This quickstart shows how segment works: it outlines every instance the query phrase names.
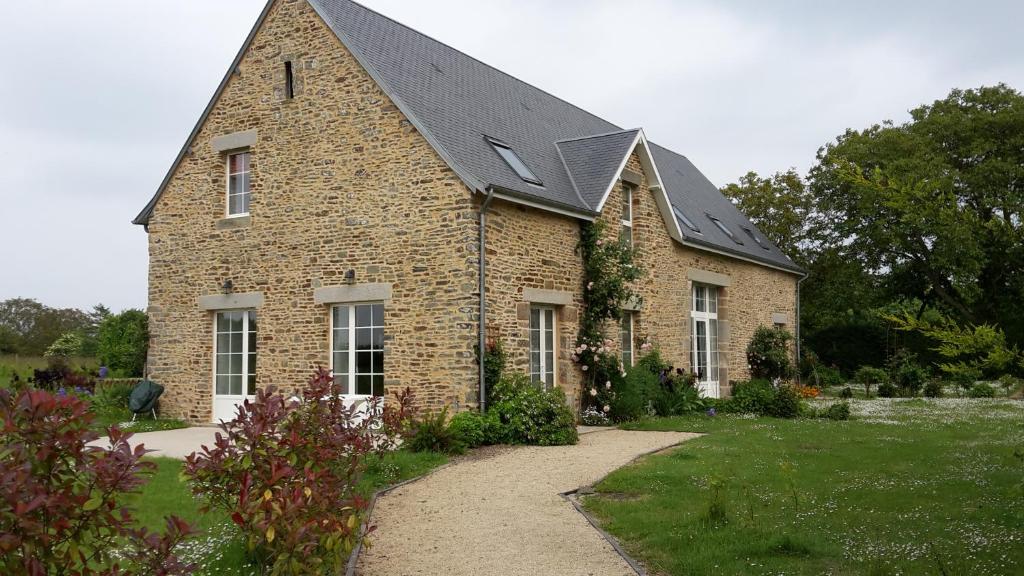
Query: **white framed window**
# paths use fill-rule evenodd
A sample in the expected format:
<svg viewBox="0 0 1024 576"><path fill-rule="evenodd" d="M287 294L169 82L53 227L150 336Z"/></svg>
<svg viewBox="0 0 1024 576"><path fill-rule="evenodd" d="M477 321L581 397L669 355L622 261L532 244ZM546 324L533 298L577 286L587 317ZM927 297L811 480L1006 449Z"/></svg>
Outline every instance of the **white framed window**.
<svg viewBox="0 0 1024 576"><path fill-rule="evenodd" d="M623 312L621 321L620 332L622 360L623 365L628 368L633 366L634 352L634 312Z"/></svg>
<svg viewBox="0 0 1024 576"><path fill-rule="evenodd" d="M556 320L555 309L548 307L532 307L530 317L530 357L529 362L530 376L533 381L542 383L546 389L555 386L555 354Z"/></svg>
<svg viewBox="0 0 1024 576"><path fill-rule="evenodd" d="M632 210L633 186L624 183L622 193L622 209L621 224L620 241L628 246L632 246Z"/></svg>
<svg viewBox="0 0 1024 576"><path fill-rule="evenodd" d="M248 311L228 311L216 313L215 324L215 391L218 396L255 396L256 341L257 325L255 311Z"/></svg>
<svg viewBox="0 0 1024 576"><path fill-rule="evenodd" d="M331 308L331 331L332 373L336 382L340 384L344 396L384 396L384 304L378 303L337 305Z"/></svg>
<svg viewBox="0 0 1024 576"><path fill-rule="evenodd" d="M697 379L700 390L707 396L719 397L719 355L718 332L718 288L713 286L694 284L692 289L691 322L691 368Z"/></svg>
<svg viewBox="0 0 1024 576"><path fill-rule="evenodd" d="M244 216L249 214L251 190L251 181L250 164L251 156L249 151L228 154L226 163L227 177L227 192L226 215L229 217Z"/></svg>

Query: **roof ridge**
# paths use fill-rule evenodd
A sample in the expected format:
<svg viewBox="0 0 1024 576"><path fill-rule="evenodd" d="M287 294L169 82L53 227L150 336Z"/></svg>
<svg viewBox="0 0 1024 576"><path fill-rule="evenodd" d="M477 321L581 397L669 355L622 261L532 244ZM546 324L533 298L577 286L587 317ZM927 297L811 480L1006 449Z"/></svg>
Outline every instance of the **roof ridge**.
<svg viewBox="0 0 1024 576"><path fill-rule="evenodd" d="M643 129L637 128L624 129L592 135L563 139L555 141L556 146L559 144L582 140L603 137L620 134L623 134L631 132L638 132Z"/></svg>
<svg viewBox="0 0 1024 576"><path fill-rule="evenodd" d="M429 40L447 48L517 82L528 86L603 122L619 127L614 123L548 91L483 61L432 36L414 28L363 4L354 0L319 0L323 2L348 2L389 21L401 27L420 35Z"/></svg>

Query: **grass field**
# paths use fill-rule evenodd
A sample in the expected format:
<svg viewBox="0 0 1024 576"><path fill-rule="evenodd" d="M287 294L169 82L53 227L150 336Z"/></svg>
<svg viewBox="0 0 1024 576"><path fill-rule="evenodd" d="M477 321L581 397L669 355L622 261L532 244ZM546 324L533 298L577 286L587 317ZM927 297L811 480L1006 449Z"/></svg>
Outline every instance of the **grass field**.
<svg viewBox="0 0 1024 576"><path fill-rule="evenodd" d="M754 419L735 416L696 416L645 421L631 426L640 429L706 432L706 436L614 472L596 487L598 492L584 503L652 574L1024 574L1024 453L1024 418L1024 402L1001 400L854 400L852 421Z"/></svg>
<svg viewBox="0 0 1024 576"><path fill-rule="evenodd" d="M255 567L247 565L245 550L240 534L221 511L200 512L200 502L191 495L188 485L181 476L182 462L165 458L152 458L158 467L156 473L137 495L132 496L129 502L135 510L135 517L139 524L154 529L163 529L165 516L178 515L200 529L202 533L184 544L180 554L186 560L200 564L196 574L205 575L255 575ZM387 455L382 461L371 456L369 468L360 485L360 490L367 496L379 489L423 474L447 462L447 457L441 454L398 451Z"/></svg>
<svg viewBox="0 0 1024 576"><path fill-rule="evenodd" d="M41 356L0 355L0 387L6 387L15 373L25 382L33 374L33 370L46 368L48 364L48 359ZM98 363L95 358L85 357L68 357L67 362L70 367L77 370L84 367L90 370L98 369Z"/></svg>

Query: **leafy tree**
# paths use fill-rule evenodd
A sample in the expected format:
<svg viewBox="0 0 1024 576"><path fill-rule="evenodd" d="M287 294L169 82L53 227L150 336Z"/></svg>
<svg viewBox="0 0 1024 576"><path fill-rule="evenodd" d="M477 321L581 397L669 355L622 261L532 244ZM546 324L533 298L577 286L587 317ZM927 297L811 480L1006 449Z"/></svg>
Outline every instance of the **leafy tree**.
<svg viewBox="0 0 1024 576"><path fill-rule="evenodd" d="M76 332L68 332L59 337L45 352L44 356L60 356L64 357L81 355L84 344L82 336Z"/></svg>
<svg viewBox="0 0 1024 576"><path fill-rule="evenodd" d="M42 355L50 345L65 333L80 330L88 323L86 315L79 310L73 308L59 309L48 307L33 299L13 298L0 302L0 352L30 355Z"/></svg>
<svg viewBox="0 0 1024 576"><path fill-rule="evenodd" d="M1004 332L994 325L960 325L952 319L941 315L934 320L915 317L905 313L901 315L886 316L899 330L919 332L934 341L936 345L934 349L945 361L938 364L939 368L955 380L961 379L972 384L982 376L993 378L1024 366L1024 356L1017 347L1007 343Z"/></svg>
<svg viewBox="0 0 1024 576"><path fill-rule="evenodd" d="M809 174L810 191L817 200L815 237L847 260L859 262L869 273L879 276L890 297L911 297L941 308L961 322L1001 325L1012 343L1024 341L1024 231L1021 220L1024 209L1024 95L1002 84L970 90L953 90L945 99L911 110L911 121L898 125L888 122L860 131L850 130L818 151L818 163Z"/></svg>
<svg viewBox="0 0 1024 576"><path fill-rule="evenodd" d="M741 177L738 183L731 183L721 189L722 193L732 200L737 206L759 229L765 236L794 260L799 260L800 248L807 235L807 222L813 206L813 199L799 174L792 168L785 172L778 172L769 177L763 178L752 171Z"/></svg>
<svg viewBox="0 0 1024 576"><path fill-rule="evenodd" d="M83 342L82 351L82 355L87 356L95 356L97 352L99 327L104 320L111 315L110 309L101 303L94 306L91 312L87 313L88 322L82 331Z"/></svg>
<svg viewBox="0 0 1024 576"><path fill-rule="evenodd" d="M134 309L130 309L117 314L110 315L103 320L99 327L98 336L98 356L100 363L114 370L121 372L128 376L142 376L148 350L148 319L144 311Z"/></svg>

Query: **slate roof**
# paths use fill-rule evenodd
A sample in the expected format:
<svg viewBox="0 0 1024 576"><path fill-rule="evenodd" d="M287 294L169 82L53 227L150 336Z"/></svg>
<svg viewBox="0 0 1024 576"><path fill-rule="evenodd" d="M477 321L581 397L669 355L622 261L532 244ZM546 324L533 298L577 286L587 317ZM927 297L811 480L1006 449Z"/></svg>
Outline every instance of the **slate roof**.
<svg viewBox="0 0 1024 576"><path fill-rule="evenodd" d="M556 145L564 166L576 190L588 209L598 211L609 187L618 175L624 161L631 152L640 133L640 129L632 129L605 134L560 141Z"/></svg>
<svg viewBox="0 0 1024 576"><path fill-rule="evenodd" d="M625 130L601 118L378 13L349 0L307 0L330 28L455 172L471 188L484 193L487 189L583 217L593 217L640 129ZM685 157L653 144L651 150L669 197L692 220L700 220L701 235L694 234L680 222L686 243L703 246L798 272L799 268L772 245L768 251L758 247L740 228L745 226L762 235ZM133 222L145 225L160 194L221 92L272 5L270 1L156 195ZM488 137L507 143L543 183L542 187L524 182L491 146ZM731 227L744 244L737 244L713 226L703 213L709 212Z"/></svg>

